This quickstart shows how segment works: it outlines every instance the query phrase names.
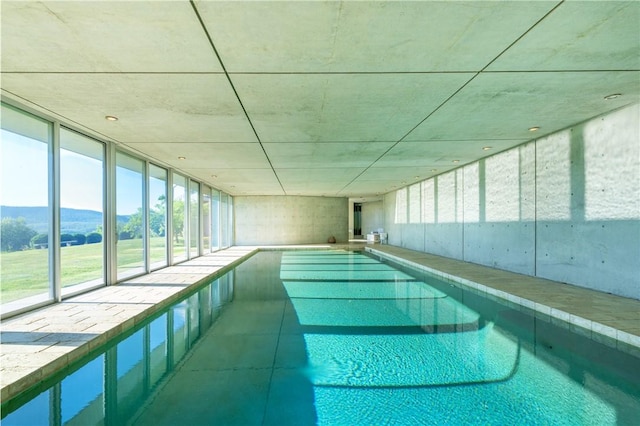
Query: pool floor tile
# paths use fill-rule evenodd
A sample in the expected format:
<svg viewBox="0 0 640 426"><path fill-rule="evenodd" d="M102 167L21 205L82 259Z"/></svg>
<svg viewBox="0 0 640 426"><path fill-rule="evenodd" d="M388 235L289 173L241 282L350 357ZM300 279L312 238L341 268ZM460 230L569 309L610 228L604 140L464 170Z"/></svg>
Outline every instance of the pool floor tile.
<svg viewBox="0 0 640 426"><path fill-rule="evenodd" d="M315 408L315 400L314 389L308 377L299 369L275 369L270 383L269 396L264 418L263 425L276 426L298 426L313 425L317 424L317 416Z"/></svg>
<svg viewBox="0 0 640 426"><path fill-rule="evenodd" d="M253 335L249 334L229 335L215 333L216 329L211 329L212 333L205 334L193 349L188 361L184 364L183 369L204 368L208 370L217 370L251 368L269 368L273 366L278 340L277 334L263 334Z"/></svg>
<svg viewBox="0 0 640 426"><path fill-rule="evenodd" d="M179 374L174 374L157 393L152 401L140 410L132 423L133 426L190 425L203 425L203 418L210 425L241 425L245 426L262 424L271 373L271 369L249 369L214 371L208 370L191 371L179 368Z"/></svg>
<svg viewBox="0 0 640 426"><path fill-rule="evenodd" d="M219 330L219 333L234 335L235 334L269 334L278 333L282 322L283 311L284 307L284 301L270 302L266 302L266 306L262 309L258 308L256 302L235 302L223 308L223 314L214 325L214 329Z"/></svg>
<svg viewBox="0 0 640 426"><path fill-rule="evenodd" d="M306 368L308 359L306 343L302 334L281 334L279 338L277 351L275 361L275 366L279 368Z"/></svg>

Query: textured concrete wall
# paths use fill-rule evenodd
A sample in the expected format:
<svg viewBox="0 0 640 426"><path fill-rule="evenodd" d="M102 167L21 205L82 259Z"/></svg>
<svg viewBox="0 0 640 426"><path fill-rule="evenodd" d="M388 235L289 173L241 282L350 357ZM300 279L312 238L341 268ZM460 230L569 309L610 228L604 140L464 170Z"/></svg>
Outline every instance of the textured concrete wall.
<svg viewBox="0 0 640 426"><path fill-rule="evenodd" d="M273 196L235 196L234 200L235 222L235 240L237 245L303 244L326 243L330 236L334 236L338 242L348 242L348 199L333 197Z"/></svg>
<svg viewBox="0 0 640 426"><path fill-rule="evenodd" d="M370 232L376 231L380 228L384 228L384 218L383 201L377 201L375 202L370 202L362 203L362 213L361 211L362 228L363 236Z"/></svg>
<svg viewBox="0 0 640 426"><path fill-rule="evenodd" d="M391 244L530 275L542 277L625 296L640 299L640 106L634 105L470 164L462 168L438 176L415 185L384 195L385 226Z"/></svg>

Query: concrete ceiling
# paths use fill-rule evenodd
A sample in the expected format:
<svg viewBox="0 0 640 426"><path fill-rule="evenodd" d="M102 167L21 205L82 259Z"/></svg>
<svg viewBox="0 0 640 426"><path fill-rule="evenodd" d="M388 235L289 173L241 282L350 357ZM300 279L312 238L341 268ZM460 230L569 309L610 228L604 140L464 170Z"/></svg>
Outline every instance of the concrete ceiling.
<svg viewBox="0 0 640 426"><path fill-rule="evenodd" d="M234 195L321 195L367 199L457 167L640 100L640 2L592 1L355 2L89 1L1 1L1 94L100 138L113 141ZM603 99L614 92L623 95L613 100ZM107 114L120 118L115 122L104 120ZM541 127L535 134L527 129Z"/></svg>

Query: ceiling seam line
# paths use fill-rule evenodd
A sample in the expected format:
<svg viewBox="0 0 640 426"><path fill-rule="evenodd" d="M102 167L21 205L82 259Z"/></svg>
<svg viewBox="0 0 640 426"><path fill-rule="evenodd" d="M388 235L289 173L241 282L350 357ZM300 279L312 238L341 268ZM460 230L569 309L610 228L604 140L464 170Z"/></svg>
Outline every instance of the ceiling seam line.
<svg viewBox="0 0 640 426"><path fill-rule="evenodd" d="M408 132L399 140L396 144L402 141L419 126L436 112L471 82L482 73L501 56L521 39L543 20L559 7L566 0L562 0L557 4L542 17L501 52L492 60L481 69L463 85L451 95Z"/></svg>
<svg viewBox="0 0 640 426"><path fill-rule="evenodd" d="M271 161L253 124L243 103L219 54L217 50L202 18L193 0L189 0L195 14L206 36L213 51L219 62L221 67L236 98L239 103L244 114L272 170L285 196L288 194L279 178Z"/></svg>
<svg viewBox="0 0 640 426"><path fill-rule="evenodd" d="M338 194L343 191L376 163L383 157L391 150L401 142L418 127L423 123L429 118L443 106L452 98L456 95L480 74L480 72L476 72L470 79L457 89L454 93L449 96L425 117L421 120L396 142L392 145L360 173L340 190Z"/></svg>
<svg viewBox="0 0 640 426"><path fill-rule="evenodd" d="M504 49L495 57L480 70L479 73L482 73L497 60L506 52L510 49L530 32L558 8L566 1L562 0L546 13L517 38Z"/></svg>
<svg viewBox="0 0 640 426"><path fill-rule="evenodd" d="M479 75L483 72L501 56L513 46L541 22L545 19L566 1L562 0L539 19L515 40L511 43L494 58L481 69L470 79L430 113L422 120L380 156L352 180L341 189L338 194L345 190L350 185L369 169L392 149L401 142L419 126L423 123L436 112L445 104L465 87Z"/></svg>
<svg viewBox="0 0 640 426"><path fill-rule="evenodd" d="M387 75L430 74L470 74L478 72L473 70L465 71L448 71L354 71L350 72L346 71L308 72L251 72L245 71L227 72L228 75ZM118 71L120 72L110 71L26 71L14 70L10 71L2 70L0 74L32 74L59 75L68 74L73 75L77 74L100 75L222 75L226 72L210 71ZM485 70L497 57L480 71L484 73L538 73L542 74L547 73L591 73L624 72L639 72L640 68L624 69L560 69L538 70Z"/></svg>

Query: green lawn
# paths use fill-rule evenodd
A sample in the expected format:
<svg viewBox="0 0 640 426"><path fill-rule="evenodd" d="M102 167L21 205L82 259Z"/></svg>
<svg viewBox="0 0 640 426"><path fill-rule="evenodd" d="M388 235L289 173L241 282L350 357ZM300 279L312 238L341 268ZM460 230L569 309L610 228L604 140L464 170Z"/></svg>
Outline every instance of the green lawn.
<svg viewBox="0 0 640 426"><path fill-rule="evenodd" d="M28 250L16 252L0 252L0 297L2 304L19 299L48 292L48 250ZM103 269L103 244L99 243L61 248L61 284L65 287L94 280L100 280L104 276ZM122 240L118 242L118 268L119 274L131 268L139 268L143 267L142 254L142 239ZM163 260L165 253L164 238L156 237L150 239L152 263Z"/></svg>

